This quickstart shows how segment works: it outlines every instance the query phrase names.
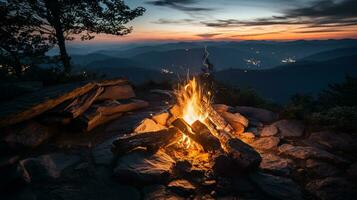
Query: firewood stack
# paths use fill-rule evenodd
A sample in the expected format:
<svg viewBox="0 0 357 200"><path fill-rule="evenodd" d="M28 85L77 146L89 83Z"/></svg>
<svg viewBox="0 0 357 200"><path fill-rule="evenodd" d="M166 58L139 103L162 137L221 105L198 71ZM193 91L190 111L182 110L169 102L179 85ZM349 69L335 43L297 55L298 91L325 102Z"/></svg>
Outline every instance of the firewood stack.
<svg viewBox="0 0 357 200"><path fill-rule="evenodd" d="M127 112L146 107L149 105L146 101L135 99L135 93L132 87L126 79L115 79L109 80L73 84L60 86L52 88L48 88L42 91L24 96L8 103L13 105L4 105L3 108L11 108L4 111L0 117L0 127L6 127L26 121L35 117L39 119L45 124L51 125L56 124L65 125L72 124L79 127L85 132L90 131L96 127L109 121L119 117Z"/></svg>

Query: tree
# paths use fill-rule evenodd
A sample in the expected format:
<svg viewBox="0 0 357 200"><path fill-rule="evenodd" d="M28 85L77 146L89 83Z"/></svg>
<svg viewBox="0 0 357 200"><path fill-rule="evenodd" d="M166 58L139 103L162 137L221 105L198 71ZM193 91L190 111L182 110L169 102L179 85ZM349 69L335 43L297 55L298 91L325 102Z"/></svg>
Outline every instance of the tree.
<svg viewBox="0 0 357 200"><path fill-rule="evenodd" d="M125 24L144 13L145 9L141 7L131 9L125 4L123 0L7 0L11 4L23 4L20 8L22 10L30 10L32 13L35 19L41 22L37 28L42 34L47 36L53 44L57 44L60 51L60 58L63 64L64 72L68 74L71 72L70 58L67 53L65 41L75 39L76 34L83 40L89 40L94 38L94 34L109 34L121 36L129 33L132 31L132 27L126 27Z"/></svg>
<svg viewBox="0 0 357 200"><path fill-rule="evenodd" d="M17 1L17 3L9 4L3 1L0 5L0 60L1 69L6 75L11 74L12 76L21 77L26 69L34 65L35 60L36 61L41 59L51 46L48 41L48 38L37 29L41 25L41 21L32 16L32 12L27 9L23 9L20 1Z"/></svg>

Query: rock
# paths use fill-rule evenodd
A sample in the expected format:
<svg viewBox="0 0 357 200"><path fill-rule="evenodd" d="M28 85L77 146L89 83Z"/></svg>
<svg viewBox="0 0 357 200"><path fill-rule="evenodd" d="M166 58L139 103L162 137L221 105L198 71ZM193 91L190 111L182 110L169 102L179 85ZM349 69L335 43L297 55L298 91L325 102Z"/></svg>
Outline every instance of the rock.
<svg viewBox="0 0 357 200"><path fill-rule="evenodd" d="M332 154L328 152L318 148L314 147L295 146L288 144L284 144L280 146L279 147L279 152L284 155L290 156L297 159L301 159L303 160L313 158L321 160L325 160L331 162L339 164L348 162L342 158Z"/></svg>
<svg viewBox="0 0 357 200"><path fill-rule="evenodd" d="M294 120L282 120L275 122L273 125L277 127L279 131L279 136L283 137L281 138L292 137L301 137L303 134L304 130L304 126L300 121Z"/></svg>
<svg viewBox="0 0 357 200"><path fill-rule="evenodd" d="M168 114L170 113L164 112L157 114L152 117L153 120L158 124L163 125L161 126L166 126L167 122L168 119L170 115Z"/></svg>
<svg viewBox="0 0 357 200"><path fill-rule="evenodd" d="M238 123L244 126L244 127L248 127L249 123L248 119L239 113L233 113L235 114L228 112L224 112L220 113L222 117L226 120L227 120L227 122L233 126L234 124Z"/></svg>
<svg viewBox="0 0 357 200"><path fill-rule="evenodd" d="M260 189L268 195L273 198L282 200L289 199L298 200L303 199L303 195L301 190L298 184L297 184L292 180L287 178L275 176L263 173L258 172L250 175L251 180L256 184L257 184Z"/></svg>
<svg viewBox="0 0 357 200"><path fill-rule="evenodd" d="M232 161L232 166L237 169L241 172L248 170L253 170L258 167L261 161L261 158L258 152L257 152L250 146L238 139L229 139L227 143L226 147L228 151L229 157ZM222 166L223 168L224 170L224 166Z"/></svg>
<svg viewBox="0 0 357 200"><path fill-rule="evenodd" d="M21 174L26 182L34 182L60 178L62 171L68 167L72 166L80 161L80 157L76 155L68 155L61 153L53 153L55 154L40 155L42 156L29 158L20 161L18 165L18 169Z"/></svg>
<svg viewBox="0 0 357 200"><path fill-rule="evenodd" d="M353 147L350 142L352 139L348 135L340 133L338 133L330 131L323 131L321 132L317 132L311 133L310 137L309 135L309 140L316 144L317 144L329 150L333 150L352 151Z"/></svg>
<svg viewBox="0 0 357 200"><path fill-rule="evenodd" d="M305 165L308 170L307 171L310 175L315 176L319 178L323 178L333 176L335 176L341 173L336 167L330 164L324 162L318 161L312 159L308 159L306 162L306 165Z"/></svg>
<svg viewBox="0 0 357 200"><path fill-rule="evenodd" d="M147 186L143 188L144 200L183 200L185 199L165 189L165 186L161 185L150 185L152 186Z"/></svg>
<svg viewBox="0 0 357 200"><path fill-rule="evenodd" d="M264 123L271 123L277 120L279 116L275 113L268 110L263 109L259 108L244 106L237 106L236 108L235 106L235 111L240 113L249 118L254 118Z"/></svg>
<svg viewBox="0 0 357 200"><path fill-rule="evenodd" d="M251 147L252 146L257 149L262 150L268 150L276 148L280 141L281 140L277 137L263 137L265 138L260 138L251 143Z"/></svg>
<svg viewBox="0 0 357 200"><path fill-rule="evenodd" d="M166 129L166 127L162 125L156 123L154 120L150 119L147 118L140 122L140 123L134 130L135 133L153 132L156 132L161 130Z"/></svg>
<svg viewBox="0 0 357 200"><path fill-rule="evenodd" d="M111 150L113 142L114 141L116 140L116 137L114 137L100 144L93 148L92 153L93 159L95 164L101 165L105 165L107 166L111 165L113 160L114 156Z"/></svg>
<svg viewBox="0 0 357 200"><path fill-rule="evenodd" d="M267 126L264 126L264 127L261 132L260 135L262 137L267 137L274 136L278 133L278 129L275 127L277 126L271 125Z"/></svg>
<svg viewBox="0 0 357 200"><path fill-rule="evenodd" d="M154 154L151 154L147 152L143 151L135 151L131 153L119 158L116 166L114 170L114 175L121 180L136 183L136 184L143 183L149 183L153 182L154 183L163 181L167 179L174 164L174 160L164 152L161 149Z"/></svg>
<svg viewBox="0 0 357 200"><path fill-rule="evenodd" d="M33 148L37 147L50 138L53 134L51 133L50 132L48 128L36 122L31 121L33 122L29 122L9 128L5 131L5 136L2 140L9 146L16 149L19 148Z"/></svg>
<svg viewBox="0 0 357 200"><path fill-rule="evenodd" d="M357 179L357 163L353 163L355 164L350 165L348 169L347 168L347 173L349 176L350 177L356 179Z"/></svg>
<svg viewBox="0 0 357 200"><path fill-rule="evenodd" d="M194 193L196 188L188 181L183 179L180 179L178 180L171 181L168 185L168 188L172 191L182 196L189 196Z"/></svg>
<svg viewBox="0 0 357 200"><path fill-rule="evenodd" d="M228 111L230 107L224 104L215 104L211 106L215 109L213 110L215 110L219 113L228 112Z"/></svg>
<svg viewBox="0 0 357 200"><path fill-rule="evenodd" d="M262 158L262 162L260 164L260 168L267 171L277 175L281 175L286 176L290 175L292 170L293 161L289 159L282 158L271 153L267 153L265 154L261 154Z"/></svg>
<svg viewBox="0 0 357 200"><path fill-rule="evenodd" d="M306 185L306 190L308 191L319 199L326 200L346 200L350 199L350 200L354 199L357 195L356 185L350 182L343 178L339 177L327 177L329 178L313 180Z"/></svg>

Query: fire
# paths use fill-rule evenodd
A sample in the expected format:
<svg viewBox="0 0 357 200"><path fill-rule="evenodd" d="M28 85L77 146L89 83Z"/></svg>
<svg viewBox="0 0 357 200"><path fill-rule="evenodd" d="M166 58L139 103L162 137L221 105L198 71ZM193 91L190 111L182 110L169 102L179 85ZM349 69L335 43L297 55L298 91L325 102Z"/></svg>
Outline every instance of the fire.
<svg viewBox="0 0 357 200"><path fill-rule="evenodd" d="M190 80L176 91L177 104L182 111L182 118L191 126L195 121L199 120L204 124L209 114L204 110L206 110L202 103L203 100L209 100L208 96L204 92L203 88L201 88L196 78ZM190 148L193 142L191 140L187 135L183 134L179 142L181 144L186 148Z"/></svg>

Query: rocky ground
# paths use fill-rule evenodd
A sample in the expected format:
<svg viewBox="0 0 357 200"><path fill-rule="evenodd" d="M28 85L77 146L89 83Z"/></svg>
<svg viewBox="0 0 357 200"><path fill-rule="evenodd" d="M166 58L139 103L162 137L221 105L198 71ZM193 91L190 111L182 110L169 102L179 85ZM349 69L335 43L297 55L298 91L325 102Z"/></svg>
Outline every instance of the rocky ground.
<svg viewBox="0 0 357 200"><path fill-rule="evenodd" d="M262 157L260 168L244 174L238 172L228 177L221 176L217 177L207 176L186 162L175 163L172 158L164 152L160 151L152 155L142 151L137 151L121 156L113 156L111 149L112 143L117 137L131 132L134 126L142 120L169 107L170 99L164 95L145 92L137 96L151 103L148 108L125 115L88 133L83 134L68 127L54 130L43 127L34 120L20 127L24 132L20 135L9 135L1 146L0 172L1 176L1 199L136 199L295 199L355 199L357 192L356 182L357 178L357 140L352 135L326 130L312 131L301 122L292 120L279 119L276 114L263 109L248 107L227 107L231 113L239 113L249 119L249 125L241 135L241 139L256 149ZM39 134L34 135L27 133L34 131ZM49 137L55 132L57 133L55 137ZM181 175L176 175L179 170ZM50 138L48 142L42 143Z"/></svg>

